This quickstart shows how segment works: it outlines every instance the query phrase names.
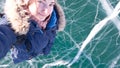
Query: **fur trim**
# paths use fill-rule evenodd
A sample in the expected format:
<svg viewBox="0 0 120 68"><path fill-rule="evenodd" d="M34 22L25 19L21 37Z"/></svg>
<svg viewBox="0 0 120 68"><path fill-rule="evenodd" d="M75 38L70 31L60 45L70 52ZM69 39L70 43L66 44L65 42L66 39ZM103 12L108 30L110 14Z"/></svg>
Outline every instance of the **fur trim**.
<svg viewBox="0 0 120 68"><path fill-rule="evenodd" d="M66 23L65 16L64 12L61 6L56 2L55 7L57 10L57 12L59 16L58 24L59 22L58 27L58 31L63 31L65 27Z"/></svg>
<svg viewBox="0 0 120 68"><path fill-rule="evenodd" d="M29 29L29 24L27 20L28 19L22 18L21 17L17 10L18 10L18 6L16 1L14 0L6 0L5 7L4 8L4 12L6 15L10 24L11 24L11 28L15 31L16 34L22 35L27 33Z"/></svg>
<svg viewBox="0 0 120 68"><path fill-rule="evenodd" d="M10 24L11 24L11 27L15 32L16 33L20 35L26 34L28 32L29 28L30 24L29 26L28 18L30 18L29 14L28 16L23 16L25 15L25 11L19 12L19 10L22 10L24 9L20 7L21 5L25 5L26 2L22 3L24 2L19 2L23 0L6 0L5 7L4 8L4 12L6 15ZM58 23L59 21L58 27L58 31L60 31L64 30L66 24L65 17L63 10L59 4L57 2L56 0L55 8L56 7L59 17ZM26 18L21 18L24 17ZM18 8L19 6L19 9Z"/></svg>

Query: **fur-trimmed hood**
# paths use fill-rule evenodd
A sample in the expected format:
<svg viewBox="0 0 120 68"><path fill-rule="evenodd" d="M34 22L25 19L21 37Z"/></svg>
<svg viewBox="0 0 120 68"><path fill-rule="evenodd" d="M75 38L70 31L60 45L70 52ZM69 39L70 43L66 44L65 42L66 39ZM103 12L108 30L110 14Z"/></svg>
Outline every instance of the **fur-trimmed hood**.
<svg viewBox="0 0 120 68"><path fill-rule="evenodd" d="M25 18L21 18L21 17L17 10L18 10L18 6L17 3L19 3L15 1L17 0L6 0L5 7L4 8L4 12L6 15L10 24L11 24L11 27L15 32L16 33L20 35L26 34L28 32L29 28L30 24L29 26L28 20L29 16L28 17L26 16ZM65 27L66 23L64 12L60 5L56 2L55 7L55 8L57 11L59 17L58 22L59 23L58 26L58 31L63 31Z"/></svg>

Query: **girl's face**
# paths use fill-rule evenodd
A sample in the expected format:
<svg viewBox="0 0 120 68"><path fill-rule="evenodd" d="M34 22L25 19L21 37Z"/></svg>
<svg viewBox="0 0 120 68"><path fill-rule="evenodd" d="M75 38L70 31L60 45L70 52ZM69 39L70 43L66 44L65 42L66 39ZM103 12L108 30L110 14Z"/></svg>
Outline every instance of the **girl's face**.
<svg viewBox="0 0 120 68"><path fill-rule="evenodd" d="M55 6L55 1L53 0L30 0L29 9L30 12L32 16L38 20L42 20L41 21L45 19L47 16L51 15L51 14L53 10L54 4Z"/></svg>

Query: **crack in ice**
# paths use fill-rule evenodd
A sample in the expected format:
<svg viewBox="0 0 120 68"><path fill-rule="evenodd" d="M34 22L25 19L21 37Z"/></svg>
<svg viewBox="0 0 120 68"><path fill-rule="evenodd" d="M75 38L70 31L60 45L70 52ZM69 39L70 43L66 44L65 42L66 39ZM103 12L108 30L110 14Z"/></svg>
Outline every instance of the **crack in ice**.
<svg viewBox="0 0 120 68"><path fill-rule="evenodd" d="M107 6L102 8L106 11L107 15L111 14L113 12L113 8L110 3L110 2L105 0L105 1L100 0L100 1L102 4L102 6ZM119 31L120 33L120 22L119 24L120 20L118 16L117 16L113 19L112 20L113 22ZM120 11L120 8L119 7L120 5L118 5L117 6L117 10Z"/></svg>
<svg viewBox="0 0 120 68"><path fill-rule="evenodd" d="M110 64L109 68L115 68L115 66L117 63L118 61L119 63L120 57L120 53L118 56L113 59L111 64Z"/></svg>
<svg viewBox="0 0 120 68"><path fill-rule="evenodd" d="M41 68L47 68L55 66L64 65L68 64L68 62L67 61L59 60L60 61L56 61L52 63L46 64Z"/></svg>
<svg viewBox="0 0 120 68"><path fill-rule="evenodd" d="M0 65L0 68L5 68L9 66L8 64L4 65Z"/></svg>

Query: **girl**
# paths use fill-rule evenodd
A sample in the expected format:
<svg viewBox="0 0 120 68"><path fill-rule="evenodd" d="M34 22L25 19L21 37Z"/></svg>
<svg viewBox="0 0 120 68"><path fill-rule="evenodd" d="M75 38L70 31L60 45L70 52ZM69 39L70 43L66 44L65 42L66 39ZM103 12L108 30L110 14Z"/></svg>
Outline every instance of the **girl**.
<svg viewBox="0 0 120 68"><path fill-rule="evenodd" d="M2 15L2 20L0 21L1 25L0 26L0 58L3 58L12 47L12 51L11 52L14 63L18 63L23 61L32 59L32 58L37 56L41 54L45 55L49 54L51 48L54 42L55 37L56 35L56 31L61 31L64 29L65 25L65 17L62 9L59 4L58 4L56 0L6 0L5 7L4 6L4 11L5 15L3 17Z"/></svg>

